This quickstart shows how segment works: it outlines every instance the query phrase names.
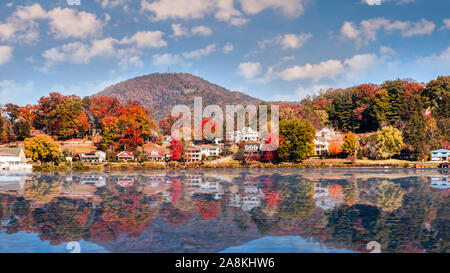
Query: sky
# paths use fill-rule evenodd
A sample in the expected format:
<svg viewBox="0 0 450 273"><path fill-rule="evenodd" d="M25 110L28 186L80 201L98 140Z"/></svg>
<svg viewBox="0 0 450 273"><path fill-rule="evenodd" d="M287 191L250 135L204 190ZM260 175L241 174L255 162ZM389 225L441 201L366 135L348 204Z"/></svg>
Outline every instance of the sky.
<svg viewBox="0 0 450 273"><path fill-rule="evenodd" d="M22 105L36 103L39 98L53 92L83 96L91 95L112 84L135 77L152 73L181 72L191 73L233 91L240 91L263 100L286 100L295 101L329 88L344 88L363 83L379 83L400 78L411 78L425 83L440 75L450 75L450 0L348 0L333 1L319 0L88 0L19 1L0 0L0 104L11 103Z"/></svg>

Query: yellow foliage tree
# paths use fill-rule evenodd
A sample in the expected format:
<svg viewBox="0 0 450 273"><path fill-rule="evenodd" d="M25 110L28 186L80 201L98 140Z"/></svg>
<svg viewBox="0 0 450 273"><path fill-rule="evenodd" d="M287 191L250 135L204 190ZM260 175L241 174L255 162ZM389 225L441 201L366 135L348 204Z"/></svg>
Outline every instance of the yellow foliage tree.
<svg viewBox="0 0 450 273"><path fill-rule="evenodd" d="M59 144L55 141L49 136L45 135L41 135L34 137L25 139L24 143L25 147L25 155L30 158L34 161L47 162L53 162L58 163L60 159L60 149Z"/></svg>

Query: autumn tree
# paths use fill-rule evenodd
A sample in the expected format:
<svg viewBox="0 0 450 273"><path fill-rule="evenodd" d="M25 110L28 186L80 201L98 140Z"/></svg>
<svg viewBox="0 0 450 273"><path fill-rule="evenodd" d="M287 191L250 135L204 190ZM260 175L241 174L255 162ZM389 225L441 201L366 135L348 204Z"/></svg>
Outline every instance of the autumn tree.
<svg viewBox="0 0 450 273"><path fill-rule="evenodd" d="M328 148L329 153L336 156L342 153L343 151L343 144L341 139L338 139L336 138L330 141Z"/></svg>
<svg viewBox="0 0 450 273"><path fill-rule="evenodd" d="M313 154L314 148L314 144L315 128L308 121L304 120L297 119L285 120L281 121L279 125L280 129L280 139L284 139L280 142L278 152L278 156L280 160L285 161L300 161L306 159Z"/></svg>
<svg viewBox="0 0 450 273"><path fill-rule="evenodd" d="M176 161L181 160L182 154L182 150L183 152L182 146L179 140L173 139L171 144L170 151L171 159Z"/></svg>
<svg viewBox="0 0 450 273"><path fill-rule="evenodd" d="M125 132L123 136L120 140L121 145L122 145L124 150L131 150L135 149L140 146L143 145L143 141L141 138L141 131L133 126L130 126Z"/></svg>
<svg viewBox="0 0 450 273"><path fill-rule="evenodd" d="M40 135L35 137L25 139L24 143L25 147L25 153L26 157L30 158L35 161L46 162L52 162L59 163L60 157L60 151L59 144L53 140L50 136L44 135Z"/></svg>
<svg viewBox="0 0 450 273"><path fill-rule="evenodd" d="M381 207L383 211L392 212L401 207L403 202L403 197L404 193L399 184L396 184L387 180L383 180L377 187L377 204Z"/></svg>
<svg viewBox="0 0 450 273"><path fill-rule="evenodd" d="M38 111L39 120L44 130L63 139L65 139L86 133L90 128L87 117L83 110L81 98L75 95L69 96L65 96L59 93L50 93L49 97L43 97L39 100Z"/></svg>
<svg viewBox="0 0 450 273"><path fill-rule="evenodd" d="M351 156L356 155L356 154L359 149L359 142L355 134L351 132L349 132L345 135L344 139L343 146L342 144L343 151L347 156Z"/></svg>
<svg viewBox="0 0 450 273"><path fill-rule="evenodd" d="M379 155L383 158L391 158L394 154L399 154L404 145L402 132L396 128L392 126L385 126L377 135L377 146Z"/></svg>

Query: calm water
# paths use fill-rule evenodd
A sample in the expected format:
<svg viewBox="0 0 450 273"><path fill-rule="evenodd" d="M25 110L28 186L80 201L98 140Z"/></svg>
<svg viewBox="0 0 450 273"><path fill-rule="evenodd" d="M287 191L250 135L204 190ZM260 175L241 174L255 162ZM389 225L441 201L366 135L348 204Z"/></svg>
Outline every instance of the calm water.
<svg viewBox="0 0 450 273"><path fill-rule="evenodd" d="M299 170L295 169L246 170L216 170L136 172L24 174L0 173L0 252L230 252L368 252L372 251L391 252L450 252L449 173L440 170L328 169Z"/></svg>

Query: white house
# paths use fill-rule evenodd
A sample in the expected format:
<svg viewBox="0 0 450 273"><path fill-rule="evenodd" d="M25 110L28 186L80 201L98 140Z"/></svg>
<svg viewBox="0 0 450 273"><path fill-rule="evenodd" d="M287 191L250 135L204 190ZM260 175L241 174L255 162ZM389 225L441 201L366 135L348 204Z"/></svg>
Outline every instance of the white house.
<svg viewBox="0 0 450 273"><path fill-rule="evenodd" d="M211 157L216 157L220 156L221 151L220 146L212 145L198 145L194 147L196 147L200 149L201 153L202 156Z"/></svg>
<svg viewBox="0 0 450 273"><path fill-rule="evenodd" d="M232 141L230 142L238 143L243 141L247 142L248 141L259 141L260 137L259 132L249 127L245 127L240 130L233 132L227 132L227 137L226 135L227 140Z"/></svg>
<svg viewBox="0 0 450 273"><path fill-rule="evenodd" d="M335 131L331 128L326 127L319 131L317 131L314 140L314 155L324 155L328 154L328 149L329 145L332 140L337 138L341 135Z"/></svg>
<svg viewBox="0 0 450 273"><path fill-rule="evenodd" d="M434 161L448 161L450 157L450 150L444 149L441 149L437 150L431 151L431 160Z"/></svg>
<svg viewBox="0 0 450 273"><path fill-rule="evenodd" d="M106 162L106 156L105 152L101 151L95 151L97 152L89 153L80 153L79 156L80 160L84 162Z"/></svg>
<svg viewBox="0 0 450 273"><path fill-rule="evenodd" d="M32 171L32 166L31 164L27 164L27 160L25 156L24 152L22 148L0 148L0 171Z"/></svg>

